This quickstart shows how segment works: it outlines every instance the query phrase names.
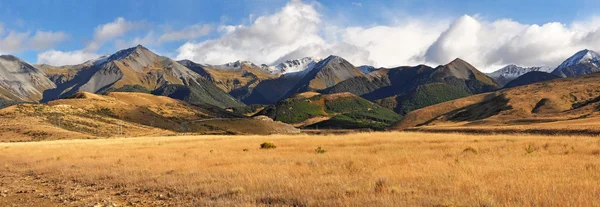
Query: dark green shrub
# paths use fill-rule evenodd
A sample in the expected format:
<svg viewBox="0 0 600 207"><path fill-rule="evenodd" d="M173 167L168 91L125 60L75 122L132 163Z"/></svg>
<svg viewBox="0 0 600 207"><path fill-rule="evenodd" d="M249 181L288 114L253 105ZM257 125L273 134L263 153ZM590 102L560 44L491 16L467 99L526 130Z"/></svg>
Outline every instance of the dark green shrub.
<svg viewBox="0 0 600 207"><path fill-rule="evenodd" d="M315 150L316 153L323 154L324 153L328 151L320 147L317 147Z"/></svg>
<svg viewBox="0 0 600 207"><path fill-rule="evenodd" d="M273 143L269 142L265 142L260 145L261 149L275 149L276 147Z"/></svg>

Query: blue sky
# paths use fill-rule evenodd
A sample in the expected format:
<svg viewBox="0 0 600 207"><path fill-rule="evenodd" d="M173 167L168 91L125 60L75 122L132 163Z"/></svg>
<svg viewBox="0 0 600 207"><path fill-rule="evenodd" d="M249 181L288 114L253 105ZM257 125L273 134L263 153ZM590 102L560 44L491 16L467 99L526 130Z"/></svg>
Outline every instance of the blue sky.
<svg viewBox="0 0 600 207"><path fill-rule="evenodd" d="M249 51L236 55L216 53L205 57L201 47L212 45L213 49L227 46L230 51L243 51L254 47L238 48L227 43L253 41L256 37L232 41L228 40L226 26L239 26L252 27L258 17L273 17L292 4L289 0L232 0L228 1L210 0L173 0L169 1L147 0L61 0L14 1L10 0L0 0L0 53L11 53L31 63L40 62L40 54L49 51L71 52L76 51L88 54L80 58L111 53L137 42L148 43L147 47L163 55L175 58L188 57L193 60L214 63L220 61L232 61L237 58L272 63L284 57L295 57L306 54L319 56L327 52L335 53L342 45L348 45L367 56L351 58L358 64L370 64L384 66L407 64L425 63L440 64L448 58L439 54L453 52L445 48L431 48L441 44L439 38L448 28L459 24L465 15L484 25L493 25L496 21L509 19L513 22L523 25L522 29L513 33L517 36L532 25L544 25L550 22L558 22L573 33L574 23L596 27L595 20L600 4L591 0L569 1L549 0L545 1L537 0L458 0L432 1L402 0L338 1L328 0L295 2L303 5L307 5L317 13L318 23L314 33L302 35L315 37L306 41L314 45L324 41L327 47L319 47L320 53L303 52L309 45L296 44L296 42L274 42L273 44L300 45L296 48L281 46L270 48L260 48L259 53L266 58L252 57L258 51ZM384 60L373 56L383 51L367 47L375 44L361 44L343 39L353 35L351 28L359 28L359 32L372 32L379 27L404 28L407 32L414 27L406 25L416 25L427 33L436 33L422 46L409 46L414 55L401 58L396 63L389 59ZM515 63L536 66L536 62L521 61L510 57L518 54L511 54L501 57L496 54L489 57L473 57L480 67L494 67L504 64ZM96 36L98 28L114 22L126 24L128 29L118 34L110 34L106 37ZM38 31L53 33L38 41L49 41L42 47L30 43ZM539 64L555 65L566 54L550 54L557 57L551 60L536 57ZM7 37L11 34L21 34L20 43L7 46L11 39ZM168 40L158 42L161 35L173 33ZM243 32L234 32L235 38L246 38ZM577 32L589 37L593 29ZM46 58L49 63L72 63ZM449 53L449 56L466 54L470 51ZM481 42L477 48L488 47L491 43ZM568 54L578 49L578 45L568 49ZM399 33L394 36L398 39L408 38ZM509 46L494 46L497 51ZM90 47L90 42L98 43L98 47ZM313 15L312 11L308 11L305 15ZM398 46L409 47L399 42ZM196 31L196 35L185 31ZM433 31L425 28L438 28ZM228 58L215 58L227 55ZM248 33L257 33L249 29Z"/></svg>

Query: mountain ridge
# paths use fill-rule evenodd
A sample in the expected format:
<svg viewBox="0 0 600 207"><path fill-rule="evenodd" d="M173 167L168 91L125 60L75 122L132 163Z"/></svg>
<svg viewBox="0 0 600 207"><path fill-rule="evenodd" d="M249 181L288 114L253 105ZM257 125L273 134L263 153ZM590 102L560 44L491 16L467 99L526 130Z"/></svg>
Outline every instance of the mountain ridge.
<svg viewBox="0 0 600 207"><path fill-rule="evenodd" d="M572 56L567 59L562 63L554 70L553 69L552 74L562 77L572 77L584 75L592 73L600 72L600 54L591 50L585 49L576 53Z"/></svg>
<svg viewBox="0 0 600 207"><path fill-rule="evenodd" d="M504 85L513 80L527 73L534 71L539 71L549 73L553 71L551 70L554 70L549 67L544 66L528 67L522 67L512 64L506 66L491 73L487 73L487 75L496 80L500 85Z"/></svg>

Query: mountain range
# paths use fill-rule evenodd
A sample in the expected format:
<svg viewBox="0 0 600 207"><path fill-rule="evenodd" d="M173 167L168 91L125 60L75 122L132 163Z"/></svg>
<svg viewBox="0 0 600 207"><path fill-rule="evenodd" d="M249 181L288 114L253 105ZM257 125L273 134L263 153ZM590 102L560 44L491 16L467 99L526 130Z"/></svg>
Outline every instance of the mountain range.
<svg viewBox="0 0 600 207"><path fill-rule="evenodd" d="M458 58L446 64L433 67L424 65L389 68L376 68L372 66L355 66L341 57L332 55L324 59L310 57L284 61L275 65L254 64L248 61L239 61L218 65L196 63L189 60L176 61L156 54L142 46L138 45L124 50L76 65L61 66L31 65L14 56L6 55L0 56L0 106L22 103L44 103L59 99L69 98L84 92L95 94L108 94L112 92L133 92L150 94L178 99L202 108L216 108L268 116L276 120L296 125L307 120L320 120L320 124L313 121L302 126L325 126L328 122L357 127L364 126L380 129L412 111L448 101L497 90L565 77L579 76L599 71L600 57L596 52L588 50L578 52L552 71L547 67L520 67L512 64L490 74L483 73L467 62ZM319 103L323 100L337 100L330 97L344 97L343 105L356 106L357 112L366 108L373 111L361 113L360 118L354 112L338 111L328 106L337 102L315 106L318 113L298 112L302 120L283 118L281 113L292 113L297 109L301 111L310 105L298 104L304 102ZM315 93L317 98L299 98L299 94ZM354 123L342 121L351 119L360 120ZM393 112L399 116L389 116L383 114ZM369 118L365 118L369 113L376 114Z"/></svg>

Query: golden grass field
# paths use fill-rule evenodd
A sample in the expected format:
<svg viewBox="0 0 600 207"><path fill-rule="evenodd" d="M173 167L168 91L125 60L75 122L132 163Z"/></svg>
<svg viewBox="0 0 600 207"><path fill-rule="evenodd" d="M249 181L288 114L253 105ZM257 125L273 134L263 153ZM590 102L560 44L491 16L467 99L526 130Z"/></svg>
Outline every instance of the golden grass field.
<svg viewBox="0 0 600 207"><path fill-rule="evenodd" d="M160 206L164 205L177 206L600 206L600 138L577 136L497 135L437 134L398 132L378 132L341 135L204 136L186 136L85 140L67 140L19 143L0 143L0 206ZM277 149L259 149L262 142L273 142ZM326 152L317 154L316 147L322 147Z"/></svg>

